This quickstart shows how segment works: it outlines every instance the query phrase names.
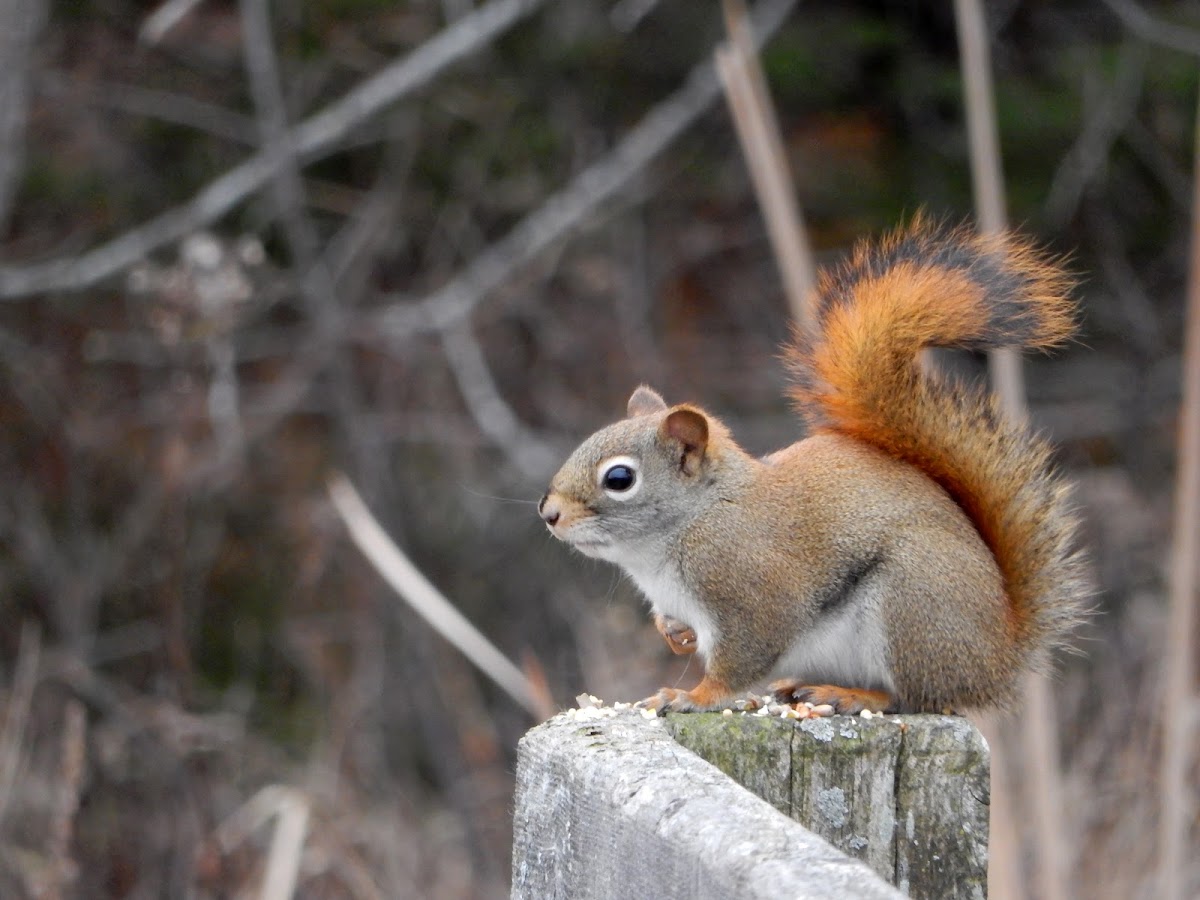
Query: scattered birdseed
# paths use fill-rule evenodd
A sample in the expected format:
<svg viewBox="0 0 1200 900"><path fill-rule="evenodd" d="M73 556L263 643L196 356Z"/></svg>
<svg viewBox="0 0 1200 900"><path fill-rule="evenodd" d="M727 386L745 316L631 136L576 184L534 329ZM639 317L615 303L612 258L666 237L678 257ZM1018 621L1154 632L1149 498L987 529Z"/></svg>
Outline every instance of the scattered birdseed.
<svg viewBox="0 0 1200 900"><path fill-rule="evenodd" d="M723 717L736 714L751 714L762 717L771 716L792 720L833 716L836 709L830 704L815 704L809 701L783 704L771 695L747 695L729 701L727 706L719 710ZM602 699L584 691L575 698L577 706L564 711L569 719L584 721L613 717L620 713L635 710L647 719L658 718L659 710L642 707L636 703L617 701L608 706ZM883 713L865 709L860 712L860 717L866 719L882 717Z"/></svg>

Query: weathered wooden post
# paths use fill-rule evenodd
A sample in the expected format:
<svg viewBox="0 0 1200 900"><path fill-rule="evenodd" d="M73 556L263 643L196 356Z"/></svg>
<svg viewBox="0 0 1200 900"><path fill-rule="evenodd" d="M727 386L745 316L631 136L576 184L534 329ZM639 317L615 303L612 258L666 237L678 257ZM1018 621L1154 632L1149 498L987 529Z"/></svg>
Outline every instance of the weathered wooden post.
<svg viewBox="0 0 1200 900"><path fill-rule="evenodd" d="M887 881L914 898L986 897L988 754L985 742L965 719L936 716L910 716L867 719L840 717L789 720L755 715L676 714L649 720L634 711L587 709L561 715L530 731L521 742L518 761L513 870L513 898L902 897Z"/></svg>
<svg viewBox="0 0 1200 900"><path fill-rule="evenodd" d="M864 861L881 876L913 898L985 898L986 884L990 768L988 749L980 733L964 718L948 716L843 717L809 718L795 722L752 716L707 715L669 716L664 722L676 739L749 789L847 854Z"/></svg>

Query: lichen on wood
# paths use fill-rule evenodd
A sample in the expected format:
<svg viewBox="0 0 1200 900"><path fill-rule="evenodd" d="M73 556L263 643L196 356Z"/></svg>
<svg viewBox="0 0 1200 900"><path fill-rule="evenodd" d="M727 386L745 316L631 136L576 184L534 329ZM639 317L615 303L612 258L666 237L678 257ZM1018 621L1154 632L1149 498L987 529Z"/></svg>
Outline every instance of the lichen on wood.
<svg viewBox="0 0 1200 900"><path fill-rule="evenodd" d="M966 719L950 716L902 716L866 719L840 716L794 720L752 715L672 714L665 719L667 729L685 746L847 854L859 859L914 898L986 897L989 758L986 742Z"/></svg>

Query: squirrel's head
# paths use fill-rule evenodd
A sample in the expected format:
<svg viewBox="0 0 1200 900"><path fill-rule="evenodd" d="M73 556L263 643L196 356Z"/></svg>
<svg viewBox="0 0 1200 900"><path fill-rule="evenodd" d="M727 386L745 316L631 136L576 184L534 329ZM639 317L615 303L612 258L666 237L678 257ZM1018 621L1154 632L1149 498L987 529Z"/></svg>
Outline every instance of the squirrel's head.
<svg viewBox="0 0 1200 900"><path fill-rule="evenodd" d="M556 475L537 508L553 535L589 556L627 564L630 554L649 541L656 542L712 502L721 471L745 456L720 422L691 405L668 406L659 394L643 384L633 392L627 406L628 417L596 432L576 449Z"/></svg>

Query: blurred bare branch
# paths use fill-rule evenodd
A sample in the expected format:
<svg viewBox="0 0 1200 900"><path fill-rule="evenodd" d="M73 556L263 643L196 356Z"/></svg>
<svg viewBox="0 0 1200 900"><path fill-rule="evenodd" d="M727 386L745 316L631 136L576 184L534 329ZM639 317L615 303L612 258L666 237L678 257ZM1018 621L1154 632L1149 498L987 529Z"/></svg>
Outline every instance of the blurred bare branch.
<svg viewBox="0 0 1200 900"><path fill-rule="evenodd" d="M239 7L244 30L242 48L264 144L276 160L271 190L294 267L299 275L299 288L312 332L307 342L311 355L332 381L333 420L340 439L349 445L362 477L368 477L361 464L370 457L363 444L363 437L354 424L356 405L347 356L338 352L345 331L343 305L327 253L309 210L298 157L288 126L281 74L266 0L241 0Z"/></svg>
<svg viewBox="0 0 1200 900"><path fill-rule="evenodd" d="M8 534L13 552L48 598L52 617L59 635L82 654L93 635L100 601L103 595L122 574L134 551L153 534L165 494L162 482L149 478L120 511L111 530L94 530L81 523L67 541L56 534L47 517L44 498L39 497L26 481L12 490L7 506L0 506L0 534Z"/></svg>
<svg viewBox="0 0 1200 900"><path fill-rule="evenodd" d="M1164 334L1159 312L1131 263L1126 236L1114 220L1110 210L1102 209L1089 213L1085 218L1085 226L1102 252L1099 258L1102 269L1109 283L1120 299L1120 309L1128 325L1129 340L1148 356L1161 353L1164 346Z"/></svg>
<svg viewBox="0 0 1200 900"><path fill-rule="evenodd" d="M1142 163L1155 174L1165 190L1171 203L1181 212L1190 212L1191 183L1189 175L1172 156L1165 152L1163 145L1144 123L1135 119L1129 123L1124 136L1127 143Z"/></svg>
<svg viewBox="0 0 1200 900"><path fill-rule="evenodd" d="M0 30L0 226L7 220L24 165L25 153L24 145L31 84L35 70L33 48L47 16L47 0L0 0L0 21L5 25Z"/></svg>
<svg viewBox="0 0 1200 900"><path fill-rule="evenodd" d="M609 15L614 27L620 31L627 32L632 31L638 24L643 19L653 11L658 4L660 0L620 0L613 7Z"/></svg>
<svg viewBox="0 0 1200 900"><path fill-rule="evenodd" d="M187 95L130 84L93 80L83 81L59 72L48 71L38 74L33 89L43 97L69 99L105 109L109 109L180 125L246 146L258 147L260 137L254 121L246 116L229 109L201 101Z"/></svg>
<svg viewBox="0 0 1200 900"><path fill-rule="evenodd" d="M357 204L344 225L327 242L323 258L345 302L349 304L368 282L374 262L384 247L393 245L405 227L400 211L404 195L403 184L411 170L419 141L415 115L396 114L388 124L385 152L378 179L367 193L364 201Z"/></svg>
<svg viewBox="0 0 1200 900"><path fill-rule="evenodd" d="M426 622L461 652L499 687L539 721L554 713L545 696L540 695L533 683L461 614L420 572L389 538L348 480L338 473L329 481L329 494L356 545L384 578Z"/></svg>
<svg viewBox="0 0 1200 900"><path fill-rule="evenodd" d="M564 448L552 446L523 424L502 396L489 368L481 348L471 332L469 321L441 331L441 338L446 357L467 407L480 429L497 447L511 457L520 471L531 473L552 471L563 456Z"/></svg>
<svg viewBox="0 0 1200 900"><path fill-rule="evenodd" d="M1117 69L1110 84L1106 84L1099 90L1096 105L1071 149L1062 159L1047 194L1045 205L1047 219L1061 226L1072 218L1088 185L1108 159L1113 143L1134 118L1142 92L1145 64L1148 52L1144 44L1128 42L1121 49Z"/></svg>
<svg viewBox="0 0 1200 900"><path fill-rule="evenodd" d="M605 203L616 196L713 104L720 91L713 64L707 61L693 68L683 87L651 109L609 153L573 178L571 182L520 221L506 236L484 249L460 272L438 290L412 303L399 296L361 334L365 341L380 335L402 340L415 333L449 328L465 320L485 297L511 279L515 273L587 220ZM759 42L767 40L785 19L798 0L760 0L752 18L755 34Z"/></svg>
<svg viewBox="0 0 1200 900"><path fill-rule="evenodd" d="M1152 16L1142 7L1130 0L1103 0L1104 4L1115 14L1129 30L1147 42L1194 55L1200 55L1200 33L1174 22L1165 22Z"/></svg>
<svg viewBox="0 0 1200 900"><path fill-rule="evenodd" d="M315 324L325 318L333 301L331 280L328 271L317 258L319 240L308 213L293 134L289 131L280 75L266 0L241 0L239 6L243 31L242 40L243 55L258 119L261 141L271 160L271 185L279 219L298 267L312 266L312 273L320 277L321 285L313 286L310 278L302 278L302 289Z"/></svg>
<svg viewBox="0 0 1200 900"><path fill-rule="evenodd" d="M59 385L54 378L45 372L45 367L38 364L42 361L42 355L14 332L0 327L0 367L8 371L8 383L12 386L15 396L39 425L46 426L57 421L62 411L57 397ZM0 533L4 530L0 521Z"/></svg>
<svg viewBox="0 0 1200 900"><path fill-rule="evenodd" d="M79 291L117 273L154 252L211 223L268 183L288 160L271 148L261 151L208 184L190 200L84 253L22 266L0 266L0 299L16 299L47 291ZM495 39L498 35L543 5L547 0L493 0L463 17L410 53L371 76L340 99L295 127L287 139L296 156L309 161L333 150L353 130L402 97L426 85L444 69Z"/></svg>

